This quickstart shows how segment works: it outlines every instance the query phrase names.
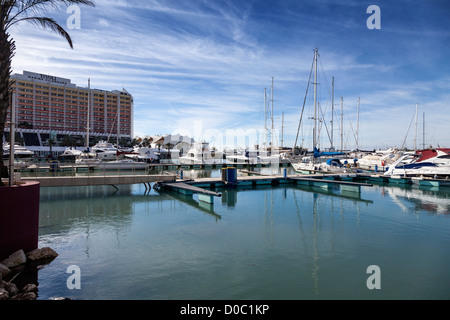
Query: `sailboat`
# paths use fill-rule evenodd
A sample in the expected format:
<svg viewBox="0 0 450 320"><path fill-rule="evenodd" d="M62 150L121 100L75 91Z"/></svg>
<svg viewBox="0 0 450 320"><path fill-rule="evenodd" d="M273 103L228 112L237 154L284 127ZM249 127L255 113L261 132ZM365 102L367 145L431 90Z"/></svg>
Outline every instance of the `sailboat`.
<svg viewBox="0 0 450 320"><path fill-rule="evenodd" d="M349 168L348 163L342 163L338 157L343 155L346 153L338 152L321 152L318 147L318 123L319 119L318 112L317 89L318 77L318 58L319 56L318 49L315 49L314 54L314 60L307 91L308 94L312 73L314 68L314 115L313 119L314 121L313 144L313 152L310 156L306 156L301 159L301 161L295 162L290 162L295 171L301 173L314 173L318 171L346 172L351 171ZM325 161L318 161L322 157L326 157ZM301 121L303 117L303 113L302 111ZM306 104L306 97L305 102Z"/></svg>
<svg viewBox="0 0 450 320"><path fill-rule="evenodd" d="M92 96L91 93L90 78L88 84L89 95L88 100L88 108L86 134L86 152L81 153L75 163L79 164L88 165L103 170L144 170L147 168L147 164L143 162L137 162L131 159L119 159L119 149L111 143L107 141L101 141L99 142L91 148L90 145L90 108ZM119 141L120 129L120 124L117 120L117 142Z"/></svg>
<svg viewBox="0 0 450 320"><path fill-rule="evenodd" d="M276 138L275 140L274 113L274 79L272 76L271 89L271 108L267 101L267 93L266 89L264 93L265 107L265 119L264 138L265 140L263 149L259 151L257 156L258 162L267 164L268 163L279 163L281 159L279 152L279 148L275 144ZM268 114L270 114L271 129L269 130L267 122L268 118ZM268 144L267 137L270 131L270 150L267 144Z"/></svg>
<svg viewBox="0 0 450 320"><path fill-rule="evenodd" d="M90 79L88 79L88 98L87 111L87 115L86 122L87 120L86 129L86 150L80 154L76 155L75 163L79 165L87 165L91 167L95 167L100 164L101 160L98 158L96 153L91 151L90 148L90 118L91 92Z"/></svg>

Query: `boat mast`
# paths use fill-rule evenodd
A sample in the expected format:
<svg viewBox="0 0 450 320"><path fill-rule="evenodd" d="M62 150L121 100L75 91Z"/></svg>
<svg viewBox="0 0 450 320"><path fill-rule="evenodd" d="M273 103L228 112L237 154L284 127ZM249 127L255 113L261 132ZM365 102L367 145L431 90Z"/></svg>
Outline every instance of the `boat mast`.
<svg viewBox="0 0 450 320"><path fill-rule="evenodd" d="M333 129L334 123L334 85L335 79L336 78L332 77L332 103L331 128L331 150L334 150L334 127Z"/></svg>
<svg viewBox="0 0 450 320"><path fill-rule="evenodd" d="M426 148L425 143L425 111L423 114L423 149L425 149Z"/></svg>
<svg viewBox="0 0 450 320"><path fill-rule="evenodd" d="M271 152L273 152L274 144L274 112L273 114L274 108L274 78L272 77L271 96L271 102L272 106L270 107L272 108L271 113Z"/></svg>
<svg viewBox="0 0 450 320"><path fill-rule="evenodd" d="M117 115L117 147L119 147L120 138L121 128L121 94L120 91L117 95L118 106Z"/></svg>
<svg viewBox="0 0 450 320"><path fill-rule="evenodd" d="M264 91L264 100L265 118L264 136L264 147L267 151L267 136L268 132L267 123L267 88L265 88Z"/></svg>
<svg viewBox="0 0 450 320"><path fill-rule="evenodd" d="M90 131L90 102L91 98L90 83L90 77L88 80L88 98L87 115L87 124L86 131L87 129L86 138L86 147L88 151L89 149L89 145L90 135L89 137Z"/></svg>
<svg viewBox="0 0 450 320"><path fill-rule="evenodd" d="M417 151L417 132L418 116L418 112L419 104L416 104L416 108L415 123L415 130L414 147L414 151Z"/></svg>
<svg viewBox="0 0 450 320"><path fill-rule="evenodd" d="M282 114L282 126L281 141L281 148L284 148L284 111Z"/></svg>
<svg viewBox="0 0 450 320"><path fill-rule="evenodd" d="M297 144L300 132L300 129L302 129L302 144L301 148L303 148L303 143L305 139L303 132L303 128L302 125L304 113L305 108L308 95L310 88L311 80L315 62L314 60L311 67L310 74L308 80L307 87L304 99L302 110L298 127L296 138L292 151L293 155L295 155L295 149L297 146Z"/></svg>
<svg viewBox="0 0 450 320"><path fill-rule="evenodd" d="M358 96L358 100L357 115L357 130L356 135L357 137L356 148L358 152L359 148L359 121L360 105L360 99Z"/></svg>
<svg viewBox="0 0 450 320"><path fill-rule="evenodd" d="M318 144L317 137L317 122L318 118L317 101L317 91L318 71L318 67L317 69L318 61L318 50L316 47L315 52L315 58L314 56L315 63L314 61L315 67L315 71L314 90L314 125L313 144L313 149L317 147L317 142Z"/></svg>
<svg viewBox="0 0 450 320"><path fill-rule="evenodd" d="M344 100L342 96L341 99L341 151L342 153L344 149L343 146L343 139L344 135L343 126L343 102Z"/></svg>

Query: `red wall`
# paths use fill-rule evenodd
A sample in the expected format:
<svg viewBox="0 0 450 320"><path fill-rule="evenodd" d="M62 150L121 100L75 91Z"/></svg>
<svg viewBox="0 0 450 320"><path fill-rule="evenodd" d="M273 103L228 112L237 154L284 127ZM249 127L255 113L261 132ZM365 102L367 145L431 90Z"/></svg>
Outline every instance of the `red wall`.
<svg viewBox="0 0 450 320"><path fill-rule="evenodd" d="M6 258L11 254L17 251L22 250L27 253L38 248L39 218L40 188L40 184L36 182L29 182L23 181L21 185L12 187L0 187L0 260Z"/></svg>

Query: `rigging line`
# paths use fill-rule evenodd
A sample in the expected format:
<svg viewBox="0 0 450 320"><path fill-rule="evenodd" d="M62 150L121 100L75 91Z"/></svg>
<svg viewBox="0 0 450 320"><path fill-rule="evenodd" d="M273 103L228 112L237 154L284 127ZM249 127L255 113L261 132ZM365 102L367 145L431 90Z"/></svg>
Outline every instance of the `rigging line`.
<svg viewBox="0 0 450 320"><path fill-rule="evenodd" d="M414 114L409 127L403 143L402 146L401 150L402 149L405 148L407 138L409 134L410 128L411 130L412 123L413 123L415 118L415 114Z"/></svg>
<svg viewBox="0 0 450 320"><path fill-rule="evenodd" d="M351 120L349 123L350 123L350 126L352 133L353 131L353 135L355 139L355 143L358 144L358 141L357 136L354 129L353 128Z"/></svg>
<svg viewBox="0 0 450 320"><path fill-rule="evenodd" d="M325 111L325 113L328 107L328 103L329 103L331 99L330 98L332 94L327 80L328 78L324 68L323 67L322 60L319 60L323 76L325 80L323 81L325 82L328 93L326 106ZM320 58L320 55L319 56Z"/></svg>
<svg viewBox="0 0 450 320"><path fill-rule="evenodd" d="M112 134L112 132L114 128L116 121L118 118L118 112L115 117L112 125L111 128L110 132L108 136L107 142L109 142L110 138ZM119 131L118 134L119 136Z"/></svg>
<svg viewBox="0 0 450 320"><path fill-rule="evenodd" d="M331 137L326 121L324 121L326 120L322 121L325 127L330 143L331 145ZM325 119L325 116L323 111L321 107L320 110L322 114L323 119Z"/></svg>
<svg viewBox="0 0 450 320"><path fill-rule="evenodd" d="M351 129L349 129L347 135L346 134L346 139L344 147L344 149L347 149L348 147L349 142L348 141L350 137L350 133Z"/></svg>
<svg viewBox="0 0 450 320"><path fill-rule="evenodd" d="M315 59L314 57L311 69L309 78L306 92L303 104L303 106L299 123L297 134L294 146L294 150L297 145L299 134L301 126L303 119L304 112L307 98L309 90L311 79L314 68L314 65Z"/></svg>

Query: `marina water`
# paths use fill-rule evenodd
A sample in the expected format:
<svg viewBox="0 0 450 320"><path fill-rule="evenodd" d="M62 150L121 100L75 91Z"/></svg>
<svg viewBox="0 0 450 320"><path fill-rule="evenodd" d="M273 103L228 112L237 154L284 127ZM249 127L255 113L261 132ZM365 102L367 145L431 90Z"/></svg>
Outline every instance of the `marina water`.
<svg viewBox="0 0 450 320"><path fill-rule="evenodd" d="M58 258L38 272L39 300L61 297L80 300L309 300L334 299L450 299L450 279L448 272L450 265L450 190L376 184L372 187L363 187L361 194L341 194L309 187L287 185L276 187L266 186L218 190L224 195L211 206L198 201L198 196L188 197L172 192L147 191L143 185L120 186L118 191L111 186L98 187L42 188L41 194L39 246L50 246L59 253ZM67 270L72 266L79 267L81 289L69 289L68 280L71 275ZM367 283L372 274L367 271L370 266L379 266L379 289L369 289ZM190 172L206 176L220 175L218 171Z"/></svg>

